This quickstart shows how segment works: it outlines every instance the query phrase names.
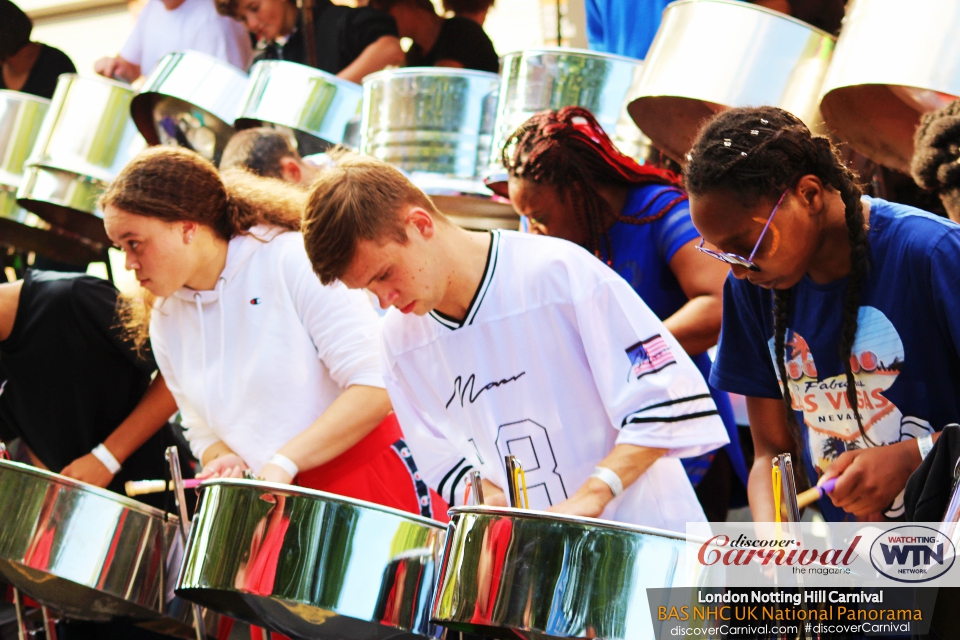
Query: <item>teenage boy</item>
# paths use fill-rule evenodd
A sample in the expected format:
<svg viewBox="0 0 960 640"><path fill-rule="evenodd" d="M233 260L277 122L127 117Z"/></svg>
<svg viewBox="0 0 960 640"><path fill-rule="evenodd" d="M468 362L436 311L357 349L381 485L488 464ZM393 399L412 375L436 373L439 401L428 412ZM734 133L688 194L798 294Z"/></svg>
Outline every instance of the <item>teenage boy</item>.
<svg viewBox="0 0 960 640"><path fill-rule="evenodd" d="M683 531L686 523L706 520L678 458L696 456L726 444L727 436L702 376L680 346L624 280L580 247L562 240L502 231L479 233L456 228L400 171L372 158L346 154L316 180L305 215L304 238L314 269L324 283L338 279L351 288L368 288L388 311L383 328L385 382L408 443L425 466L424 478L452 504L463 504L466 472L475 467L483 475L488 504L504 503L505 455L516 454L524 468L532 508Z"/></svg>

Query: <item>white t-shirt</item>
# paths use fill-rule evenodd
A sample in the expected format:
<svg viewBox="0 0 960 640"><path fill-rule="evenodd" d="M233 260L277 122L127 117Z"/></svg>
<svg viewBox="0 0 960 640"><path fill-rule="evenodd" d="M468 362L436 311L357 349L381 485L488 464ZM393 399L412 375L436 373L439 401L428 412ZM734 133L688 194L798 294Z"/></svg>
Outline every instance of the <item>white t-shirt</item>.
<svg viewBox="0 0 960 640"><path fill-rule="evenodd" d="M214 291L181 290L158 302L150 323L151 342L158 366L178 405L192 451L199 460L207 447L221 439L257 473L279 448L314 422L349 385L383 386L380 364L379 319L363 294L340 285L321 286L306 255L301 234L256 226L250 235L242 235L230 240L225 268Z"/></svg>
<svg viewBox="0 0 960 640"><path fill-rule="evenodd" d="M134 28L120 51L120 57L140 66L142 75L147 76L163 56L169 53L190 50L206 53L246 71L252 59L252 50L249 37L244 27L237 20L217 14L213 0L185 0L182 5L171 11L166 9L161 0L148 0L138 17Z"/></svg>
<svg viewBox="0 0 960 640"><path fill-rule="evenodd" d="M463 504L466 471L476 467L485 478L505 488L504 455L516 455L524 468L532 509L542 509L565 500L586 482L597 464L619 443L669 449L669 453L607 506L602 518L684 532L686 522L700 522L706 519L678 458L699 455L729 442L704 379L672 335L621 277L580 247L563 240L495 230L483 280L462 324L435 312L422 316L405 315L391 308L383 327L385 382L408 443L425 478L451 504Z"/></svg>

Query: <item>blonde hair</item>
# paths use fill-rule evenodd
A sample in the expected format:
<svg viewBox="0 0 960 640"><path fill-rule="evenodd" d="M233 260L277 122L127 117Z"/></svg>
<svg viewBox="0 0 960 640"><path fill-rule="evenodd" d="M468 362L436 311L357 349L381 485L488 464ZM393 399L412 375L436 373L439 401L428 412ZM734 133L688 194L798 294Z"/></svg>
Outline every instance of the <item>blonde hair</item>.
<svg viewBox="0 0 960 640"><path fill-rule="evenodd" d="M302 228L306 250L314 269L323 284L327 284L342 277L348 268L355 254L358 240L381 242L392 240L405 245L408 240L404 223L401 217L404 207L414 206L426 209L440 224L449 224L448 220L435 206L432 201L399 170L379 160L340 149L330 154L334 164L323 172L313 185L305 211Z"/></svg>
<svg viewBox="0 0 960 640"><path fill-rule="evenodd" d="M213 164L192 151L176 147L159 146L145 150L128 163L100 198L100 209L110 206L131 214L161 219L168 222L193 221L211 228L222 239L229 240L257 225L276 226L292 230L299 230L307 193L278 179L261 177L240 169L231 169L219 174ZM139 298L122 298L119 311L125 338L131 340L140 354L149 339L149 321L156 297L144 291Z"/></svg>

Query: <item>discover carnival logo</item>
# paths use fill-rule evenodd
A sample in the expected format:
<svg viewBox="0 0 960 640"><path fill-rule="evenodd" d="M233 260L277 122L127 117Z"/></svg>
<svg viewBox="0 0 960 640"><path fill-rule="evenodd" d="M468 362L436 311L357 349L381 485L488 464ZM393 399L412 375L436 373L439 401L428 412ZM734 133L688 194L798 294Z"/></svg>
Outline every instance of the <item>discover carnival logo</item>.
<svg viewBox="0 0 960 640"><path fill-rule="evenodd" d="M886 577L899 582L926 582L942 576L953 566L956 552L953 544L949 538L938 530L923 526L909 525L894 528L884 532L873 542L870 551L870 560L876 570Z"/></svg>

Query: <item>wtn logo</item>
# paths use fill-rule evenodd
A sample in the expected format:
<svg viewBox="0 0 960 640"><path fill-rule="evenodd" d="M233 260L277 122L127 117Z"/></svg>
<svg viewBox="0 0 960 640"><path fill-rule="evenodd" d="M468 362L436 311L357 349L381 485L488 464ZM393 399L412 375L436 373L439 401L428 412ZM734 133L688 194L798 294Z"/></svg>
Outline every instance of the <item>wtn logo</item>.
<svg viewBox="0 0 960 640"><path fill-rule="evenodd" d="M941 576L951 568L954 562L955 550L949 538L934 528L915 525L897 527L884 532L876 539L871 547L870 559L873 565L882 575L899 582L925 582Z"/></svg>
<svg viewBox="0 0 960 640"><path fill-rule="evenodd" d="M889 565L906 565L912 555L913 559L912 566L928 565L935 561L940 565L944 565L944 545L941 543L937 545L935 550L925 544L903 545L889 545L881 543L880 545L885 563ZM929 538L931 544L936 538Z"/></svg>

